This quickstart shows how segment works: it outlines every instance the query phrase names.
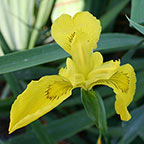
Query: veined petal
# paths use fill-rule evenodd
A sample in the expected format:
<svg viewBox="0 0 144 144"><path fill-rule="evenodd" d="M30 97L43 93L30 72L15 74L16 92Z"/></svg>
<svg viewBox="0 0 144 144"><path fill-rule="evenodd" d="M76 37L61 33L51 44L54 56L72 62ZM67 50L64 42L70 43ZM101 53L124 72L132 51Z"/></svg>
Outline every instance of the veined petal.
<svg viewBox="0 0 144 144"><path fill-rule="evenodd" d="M93 68L93 69L97 69L99 67L103 64L103 57L100 52L94 52L91 57Z"/></svg>
<svg viewBox="0 0 144 144"><path fill-rule="evenodd" d="M78 31L83 32L86 34L88 40L89 40L91 50L92 48L95 49L97 45L98 44L96 44L99 39L100 34L101 30L101 28L100 21L96 19L93 15L88 12L79 12L72 18L70 15L64 14L57 19L53 24L51 29L51 33L56 42L67 52L70 54L71 54L71 45L75 36L75 35Z"/></svg>
<svg viewBox="0 0 144 144"><path fill-rule="evenodd" d="M75 29L78 30L79 30L87 34L87 36L90 42L90 48L91 46L94 50L97 46L97 43L99 39L101 31L101 27L100 22L98 19L88 12L80 12L76 14L73 18L75 26Z"/></svg>
<svg viewBox="0 0 144 144"><path fill-rule="evenodd" d="M70 15L64 14L62 15L58 18L56 20L53 24L51 28L51 32L52 36L55 40L66 52L70 54L71 48L71 43L73 39L75 30L74 31L74 26L72 17Z"/></svg>
<svg viewBox="0 0 144 144"><path fill-rule="evenodd" d="M91 89L93 85L93 83L97 82L96 81L108 79L117 71L120 65L120 61L113 61L113 60L106 62L102 64L101 64L102 62L102 58L100 58L100 59L99 66L99 68L97 64L94 68L88 75L87 86L88 84L89 89ZM98 59L97 58L96 55L94 58ZM102 57L100 55L99 55L99 57Z"/></svg>
<svg viewBox="0 0 144 144"><path fill-rule="evenodd" d="M121 119L125 121L128 121L131 117L127 109L128 105L130 104L133 99L134 93L135 93L136 83L136 78L134 70L132 66L128 64L126 64L124 65L119 67L119 69L108 79L106 79L100 80L92 84L93 86L96 85L106 85L112 88L116 94L115 108L118 115L119 113L121 118Z"/></svg>
<svg viewBox="0 0 144 144"><path fill-rule="evenodd" d="M10 113L10 122L9 133L11 133L17 129L25 126L32 122L53 109L54 108L61 103L71 95L73 87L72 87L71 83L67 81L62 77L57 75L52 75L54 76L46 76L37 81L33 81L31 82L23 93L19 95L13 104Z"/></svg>
<svg viewBox="0 0 144 144"><path fill-rule="evenodd" d="M75 37L72 43L72 47L71 52L72 58L75 63L77 67L78 71L86 76L87 75L90 70L91 72L92 66L91 58L92 52L92 47L90 47L90 43L86 34L87 33L79 32L81 31L77 32Z"/></svg>
<svg viewBox="0 0 144 144"><path fill-rule="evenodd" d="M74 88L75 87L80 87L84 82L84 76L80 73L79 73L75 64L72 59L68 58L67 57L66 64L66 68L61 68L59 72L59 75L63 77L64 77L70 81Z"/></svg>

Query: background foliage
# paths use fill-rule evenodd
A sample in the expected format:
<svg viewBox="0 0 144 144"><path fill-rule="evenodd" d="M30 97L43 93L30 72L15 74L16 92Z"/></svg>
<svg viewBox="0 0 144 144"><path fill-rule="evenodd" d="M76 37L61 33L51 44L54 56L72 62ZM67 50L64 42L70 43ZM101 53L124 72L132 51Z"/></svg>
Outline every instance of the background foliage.
<svg viewBox="0 0 144 144"><path fill-rule="evenodd" d="M51 16L55 4L55 0L0 0L0 55L1 53L0 62L0 131L0 144L23 144L27 143L36 144L55 144L56 142L60 144L95 144L98 137L98 132L91 120L87 116L81 103L79 89L73 90L73 96L59 106L54 110L28 126L17 131L10 135L8 135L9 112L11 105L18 94L24 90L27 84L33 79L39 79L41 76L53 74L57 73L61 66L65 65L65 58L69 55L56 44L55 44L50 36ZM97 50L101 52L104 56L104 60L121 59L122 64L127 63L132 64L135 69L137 77L137 88L133 103L128 107L132 115L132 120L123 123L115 113L114 104L115 97L111 89L101 86L95 88L104 100L108 122L108 128L112 144L133 144L137 143L140 144L144 143L144 81L144 42L144 25L144 13L143 9L144 5L144 0L84 0L84 6L83 10L87 10L100 19L103 29Z"/></svg>

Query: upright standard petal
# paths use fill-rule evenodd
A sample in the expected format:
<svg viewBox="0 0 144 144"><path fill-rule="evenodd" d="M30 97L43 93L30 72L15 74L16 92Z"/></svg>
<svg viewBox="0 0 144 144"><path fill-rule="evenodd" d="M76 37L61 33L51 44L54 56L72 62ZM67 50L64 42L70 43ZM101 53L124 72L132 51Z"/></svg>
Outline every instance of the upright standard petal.
<svg viewBox="0 0 144 144"><path fill-rule="evenodd" d="M66 67L65 68L61 68L59 72L59 75L63 77L64 77L70 81L74 88L77 87L82 87L85 79L84 80L84 76L80 73L79 72L77 69L77 68L75 64L72 59L68 58L67 57L66 63Z"/></svg>
<svg viewBox="0 0 144 144"><path fill-rule="evenodd" d="M58 19L57 17L56 21L53 24L51 28L51 32L52 36L55 40L66 52L70 54L71 48L71 43L75 34L74 31L75 33L74 27L73 20L71 16L66 14L61 15Z"/></svg>
<svg viewBox="0 0 144 144"><path fill-rule="evenodd" d="M72 18L70 15L64 14L57 19L53 24L51 29L51 33L56 42L63 48L64 48L64 50L70 54L71 54L71 45L75 36L78 31L83 32L86 34L87 38L88 39L90 43L90 47L91 49L95 49L97 45L98 44L96 44L99 39L100 34L101 30L101 27L100 22L98 19L88 12L79 12Z"/></svg>
<svg viewBox="0 0 144 144"><path fill-rule="evenodd" d="M72 87L71 83L66 80L62 77L57 75L52 75L54 76L46 76L37 81L33 81L31 82L23 93L19 95L13 104L10 113L10 122L9 133L11 133L17 129L23 127L27 125L33 121L37 119L45 114L50 111L61 103L71 95L73 87Z"/></svg>
<svg viewBox="0 0 144 144"><path fill-rule="evenodd" d="M113 75L107 79L106 80L104 75L103 78L103 79L98 80L92 83L91 86L92 88L95 85L106 85L112 88L116 94L115 108L117 113L118 114L119 114L122 120L127 121L131 118L131 116L128 111L127 108L129 104L130 104L133 99L134 93L135 93L136 83L136 78L135 73L133 68L130 64L126 64L124 65L119 67L115 73L113 73Z"/></svg>
<svg viewBox="0 0 144 144"><path fill-rule="evenodd" d="M80 12L76 14L73 18L75 26L75 29L80 31L86 33L87 37L88 38L91 45L89 46L92 47L94 50L97 46L97 43L99 39L101 31L101 27L100 22L98 19L88 12Z"/></svg>
<svg viewBox="0 0 144 144"><path fill-rule="evenodd" d="M92 48L90 48L90 43L89 41L86 33L79 31L76 34L76 35L72 43L72 48L71 52L72 58L77 67L78 71L82 74L86 76L87 76L88 72L91 71L92 67L91 57L92 53Z"/></svg>

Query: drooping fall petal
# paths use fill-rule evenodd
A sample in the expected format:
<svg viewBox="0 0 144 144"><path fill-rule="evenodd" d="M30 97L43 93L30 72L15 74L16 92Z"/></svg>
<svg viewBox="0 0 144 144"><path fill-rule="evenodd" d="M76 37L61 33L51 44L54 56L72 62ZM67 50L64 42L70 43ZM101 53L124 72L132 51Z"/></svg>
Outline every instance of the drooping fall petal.
<svg viewBox="0 0 144 144"><path fill-rule="evenodd" d="M122 120L127 121L131 118L131 116L128 111L127 108L129 104L130 104L133 99L134 93L135 93L136 83L136 78L135 73L133 68L130 64L126 64L124 65L119 67L117 71L108 79L103 79L99 80L92 84L92 86L97 85L106 85L112 88L114 91L116 95L115 107L117 114L119 114Z"/></svg>
<svg viewBox="0 0 144 144"><path fill-rule="evenodd" d="M33 81L31 82L23 93L19 95L13 104L11 109L10 116L10 122L9 133L11 133L17 129L23 127L27 125L33 121L37 119L43 115L50 111L61 103L71 95L73 87L72 87L71 83L70 83L62 77L57 75L52 75L54 76L46 76L37 81Z"/></svg>
<svg viewBox="0 0 144 144"><path fill-rule="evenodd" d="M101 80L108 80L113 74L117 72L117 71L120 66L120 61L115 61L111 60L111 61L106 62L102 64L98 67L99 66L95 66L92 71L88 74L88 77L87 84L90 90L93 86L94 86L95 82ZM99 60L102 61L101 59L102 59L99 55ZM95 60L96 62L97 58L95 55Z"/></svg>

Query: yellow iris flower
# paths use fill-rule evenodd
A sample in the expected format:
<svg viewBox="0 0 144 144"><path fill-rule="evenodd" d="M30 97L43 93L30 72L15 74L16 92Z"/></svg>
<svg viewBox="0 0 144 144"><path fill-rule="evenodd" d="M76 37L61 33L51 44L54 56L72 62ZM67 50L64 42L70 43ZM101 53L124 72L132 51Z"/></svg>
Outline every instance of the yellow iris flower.
<svg viewBox="0 0 144 144"><path fill-rule="evenodd" d="M135 91L136 80L135 73L133 68L130 64L126 64L120 67L120 61L113 61L103 62L103 56L98 52L92 52L97 47L97 43L101 32L101 28L100 21L88 12L78 12L74 17L64 14L57 19L52 26L51 32L53 37L60 46L68 53L73 57L71 58L67 58L65 68L61 68L58 75L46 76L37 81L31 81L24 92L18 96L12 106L10 114L10 121L9 134L16 130L27 125L53 109L61 103L71 95L73 88L80 87L86 90L90 90L93 86L98 85L105 85L111 87L114 91L116 95L116 99L115 104L116 113L120 115L121 119L125 121L130 120L131 116L128 111L127 108L133 99Z"/></svg>

